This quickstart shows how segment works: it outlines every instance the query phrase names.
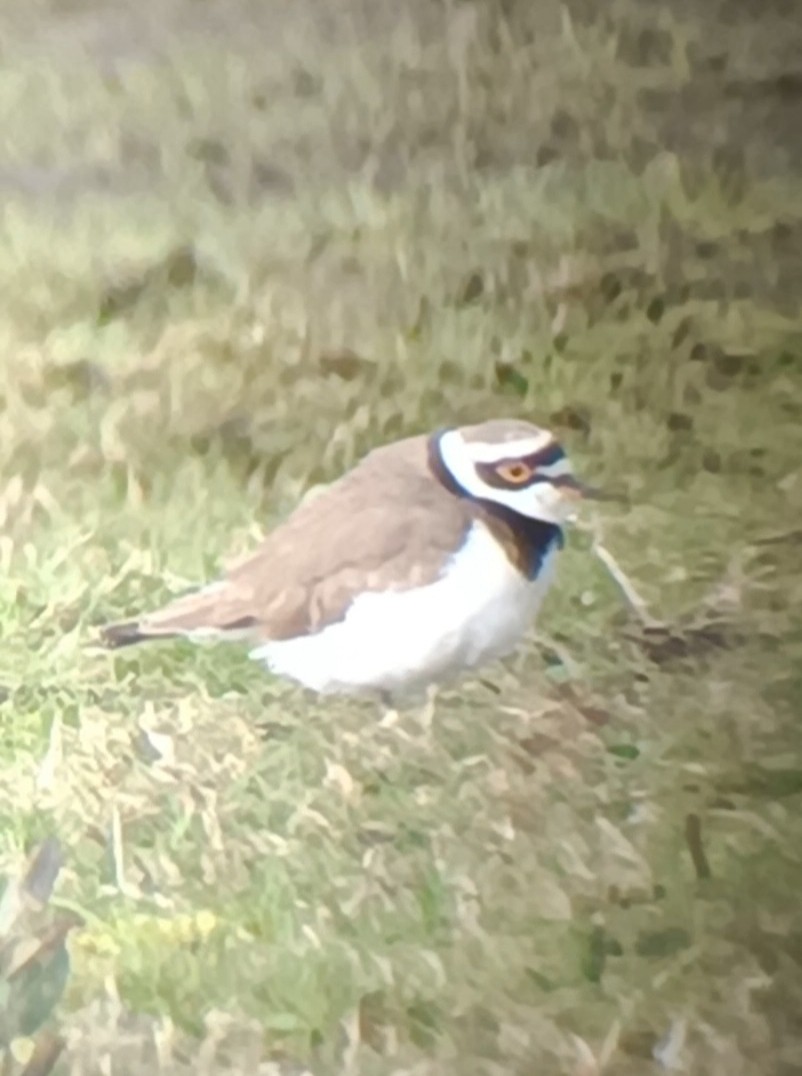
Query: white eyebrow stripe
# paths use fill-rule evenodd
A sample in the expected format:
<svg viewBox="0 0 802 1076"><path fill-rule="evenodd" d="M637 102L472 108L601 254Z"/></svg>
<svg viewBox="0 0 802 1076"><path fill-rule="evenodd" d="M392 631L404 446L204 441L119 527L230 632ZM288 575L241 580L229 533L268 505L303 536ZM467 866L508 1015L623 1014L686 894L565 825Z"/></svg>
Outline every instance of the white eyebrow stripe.
<svg viewBox="0 0 802 1076"><path fill-rule="evenodd" d="M472 460L476 463L496 463L511 457L525 457L540 451L548 445L554 442L553 436L545 430L540 436L492 445L477 443L466 443L466 448Z"/></svg>

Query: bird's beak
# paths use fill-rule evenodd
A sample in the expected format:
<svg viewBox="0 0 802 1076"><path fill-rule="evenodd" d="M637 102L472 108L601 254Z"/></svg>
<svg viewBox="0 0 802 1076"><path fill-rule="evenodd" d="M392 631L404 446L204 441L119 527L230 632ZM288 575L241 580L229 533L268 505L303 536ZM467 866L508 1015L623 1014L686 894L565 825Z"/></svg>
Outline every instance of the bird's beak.
<svg viewBox="0 0 802 1076"><path fill-rule="evenodd" d="M583 482L571 475L562 476L556 484L566 499L583 500L612 501L623 502L627 500L624 496Z"/></svg>

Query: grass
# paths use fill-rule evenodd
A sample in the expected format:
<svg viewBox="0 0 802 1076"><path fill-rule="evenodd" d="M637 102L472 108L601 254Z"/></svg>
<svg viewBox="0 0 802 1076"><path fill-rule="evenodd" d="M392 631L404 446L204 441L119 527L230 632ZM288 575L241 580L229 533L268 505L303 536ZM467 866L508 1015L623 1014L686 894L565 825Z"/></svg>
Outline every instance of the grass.
<svg viewBox="0 0 802 1076"><path fill-rule="evenodd" d="M802 647L798 569L800 369L798 136L792 114L797 49L782 11L760 18L724 2L700 12L665 4L654 21L622 1L596 13L554 4L374 5L326 15L314 5L100 8L46 1L5 5L3 90L9 106L0 167L3 190L0 649L0 863L9 871L42 836L55 832L69 852L56 897L87 920L71 937L72 976L58 1015L67 1038L63 1072L453 1074L751 1074L789 1076L802 1065L798 712ZM444 694L432 729L379 727L370 706L316 700L261 673L237 649L165 645L114 656L95 647L97 627L208 577L289 512L307 487L332 479L376 442L498 414L525 415L558 429L584 477L630 494L632 508L603 508L603 537L671 633L650 636L629 618L582 531L572 535L541 629L509 662Z"/></svg>

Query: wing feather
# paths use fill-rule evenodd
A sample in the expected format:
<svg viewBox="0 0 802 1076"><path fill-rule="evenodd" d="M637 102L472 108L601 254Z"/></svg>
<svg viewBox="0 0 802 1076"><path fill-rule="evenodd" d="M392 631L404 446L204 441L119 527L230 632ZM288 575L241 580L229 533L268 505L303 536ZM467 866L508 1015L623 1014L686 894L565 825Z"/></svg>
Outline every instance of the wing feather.
<svg viewBox="0 0 802 1076"><path fill-rule="evenodd" d="M425 438L419 436L372 451L358 466L297 510L265 538L255 552L232 567L220 581L174 601L143 618L108 627L102 632L108 645L122 646L152 638L197 634L248 635L263 641L276 641L315 632L342 618L356 595L368 591L411 588L435 580L473 522L469 505L444 489L427 468Z"/></svg>

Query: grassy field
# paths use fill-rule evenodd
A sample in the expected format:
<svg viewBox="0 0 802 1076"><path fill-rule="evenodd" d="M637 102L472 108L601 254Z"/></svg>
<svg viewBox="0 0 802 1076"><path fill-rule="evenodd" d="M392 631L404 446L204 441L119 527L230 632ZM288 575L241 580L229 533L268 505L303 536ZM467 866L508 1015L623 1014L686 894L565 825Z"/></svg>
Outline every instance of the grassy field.
<svg viewBox="0 0 802 1076"><path fill-rule="evenodd" d="M8 0L3 6L0 304L0 870L12 873L47 834L62 841L66 859L52 901L85 921L68 935L72 972L53 1021L66 1040L57 1073L414 1076L657 1076L791 1076L802 1071L802 754L799 735L802 656L802 543L801 78L790 4L629 4L363 2L94 3ZM97 628L213 575L290 511L306 488L332 479L372 445L409 433L499 415L524 415L558 430L583 477L630 495L589 518L664 626L647 630L629 615L582 529L572 535L538 631L511 661L442 694L431 730L410 715L383 729L370 705L318 700L267 676L236 649L167 644L112 656L97 647Z"/></svg>

